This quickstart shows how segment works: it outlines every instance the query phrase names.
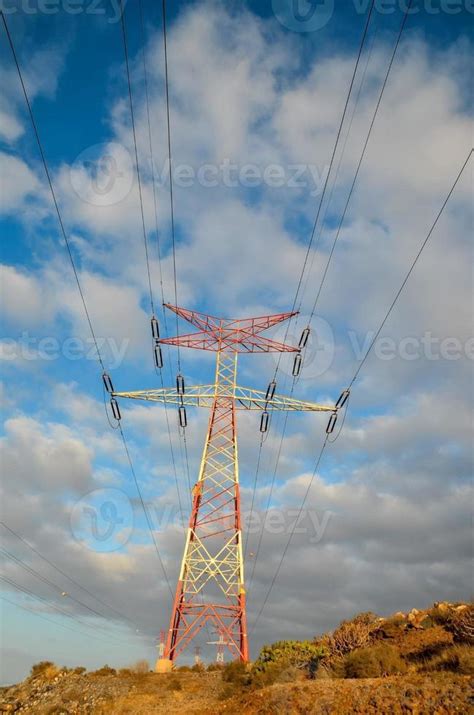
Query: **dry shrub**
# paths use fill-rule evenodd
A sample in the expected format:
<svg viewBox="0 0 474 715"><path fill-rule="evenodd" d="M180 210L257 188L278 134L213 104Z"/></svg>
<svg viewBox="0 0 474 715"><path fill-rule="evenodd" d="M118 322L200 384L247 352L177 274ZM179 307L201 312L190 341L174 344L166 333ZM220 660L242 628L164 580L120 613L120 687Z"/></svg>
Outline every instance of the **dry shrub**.
<svg viewBox="0 0 474 715"><path fill-rule="evenodd" d="M40 661L31 667L30 675L34 677L41 675L47 678L54 677L58 674L59 670L57 666L53 662L49 661Z"/></svg>
<svg viewBox="0 0 474 715"><path fill-rule="evenodd" d="M90 673L93 676L107 676L116 675L116 669L112 668L106 664L99 669Z"/></svg>
<svg viewBox="0 0 474 715"><path fill-rule="evenodd" d="M249 683L252 687L257 689L278 683L293 683L304 678L302 671L295 666L291 665L286 662L281 661L270 663L264 670L260 670L251 673Z"/></svg>
<svg viewBox="0 0 474 715"><path fill-rule="evenodd" d="M345 672L345 676L349 678L374 678L389 675L404 673L407 668L396 647L388 644L380 644L370 648L366 648L351 652L346 655L344 660Z"/></svg>
<svg viewBox="0 0 474 715"><path fill-rule="evenodd" d="M445 649L442 653L438 654L425 664L424 670L429 671L447 671L457 673L463 675L474 675L474 649L468 645L455 645Z"/></svg>
<svg viewBox="0 0 474 715"><path fill-rule="evenodd" d="M222 670L222 680L227 683L231 683L237 685L247 685L249 681L249 673L246 664L237 660L225 664Z"/></svg>
<svg viewBox="0 0 474 715"><path fill-rule="evenodd" d="M452 613L446 626L449 631L453 633L455 640L461 643L466 643L470 645L474 645L474 605L468 605L464 609L456 611Z"/></svg>
<svg viewBox="0 0 474 715"><path fill-rule="evenodd" d="M150 669L148 660L143 659L139 660L129 668L131 672L137 675L140 675L148 673Z"/></svg>
<svg viewBox="0 0 474 715"><path fill-rule="evenodd" d="M342 656L356 649L369 645L371 635L374 629L374 622L375 616L370 613L365 614L361 614L351 621L343 621L328 639L329 650L332 655Z"/></svg>
<svg viewBox="0 0 474 715"><path fill-rule="evenodd" d="M439 624L425 631L413 630L407 632L403 640L398 645L401 654L409 660L415 663L423 662L441 652L447 647L452 645L454 637Z"/></svg>
<svg viewBox="0 0 474 715"><path fill-rule="evenodd" d="M223 664L219 663L215 662L217 663L212 663L208 664L207 669L208 672L217 671L221 671L224 666Z"/></svg>
<svg viewBox="0 0 474 715"><path fill-rule="evenodd" d="M82 675L86 672L86 668L81 666L79 667L77 667L73 669L74 674L78 675Z"/></svg>
<svg viewBox="0 0 474 715"><path fill-rule="evenodd" d="M390 639L399 640L404 634L407 628L407 622L402 615L396 615L386 619L384 621L376 625L373 632L374 637L378 639Z"/></svg>

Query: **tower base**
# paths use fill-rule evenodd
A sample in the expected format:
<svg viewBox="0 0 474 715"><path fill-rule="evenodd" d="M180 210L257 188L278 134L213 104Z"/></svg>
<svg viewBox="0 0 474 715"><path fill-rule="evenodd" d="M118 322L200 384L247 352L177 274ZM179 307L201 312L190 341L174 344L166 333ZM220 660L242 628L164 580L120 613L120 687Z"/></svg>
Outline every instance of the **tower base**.
<svg viewBox="0 0 474 715"><path fill-rule="evenodd" d="M172 672L173 667L173 663L170 659L164 658L160 658L156 661L155 668L155 673L168 673Z"/></svg>

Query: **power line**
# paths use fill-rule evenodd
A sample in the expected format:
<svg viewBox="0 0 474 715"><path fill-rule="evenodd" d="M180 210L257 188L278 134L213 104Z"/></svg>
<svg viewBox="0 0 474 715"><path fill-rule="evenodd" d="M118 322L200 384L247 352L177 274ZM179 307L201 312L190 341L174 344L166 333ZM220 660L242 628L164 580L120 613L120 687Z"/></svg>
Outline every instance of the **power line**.
<svg viewBox="0 0 474 715"><path fill-rule="evenodd" d="M409 14L413 0L409 0L408 5L404 14L397 38L379 95L362 151L345 205L331 249L312 308L310 318L310 323L314 315L316 308L328 271L347 211L359 174L380 106L394 61Z"/></svg>
<svg viewBox="0 0 474 715"><path fill-rule="evenodd" d="M123 619L135 625L128 617L101 599L65 572L40 552L18 533L10 527L4 522L0 520L0 525L2 526L23 543L33 552L72 583L107 608L115 613Z"/></svg>
<svg viewBox="0 0 474 715"><path fill-rule="evenodd" d="M352 75L336 137L331 156L329 167L327 172L316 215L311 232L310 237L298 283L291 311L295 310L296 305L313 242L330 176L334 162L349 104L355 80L358 70L370 23L374 7L375 0L372 0L367 16L354 68ZM273 380L276 380L277 375L282 355L280 354L278 360ZM290 320L286 326L285 340L287 338L290 324Z"/></svg>
<svg viewBox="0 0 474 715"><path fill-rule="evenodd" d="M175 230L174 205L172 167L172 150L171 131L170 112L169 89L168 49L167 40L167 23L166 0L162 0L162 18L163 40L165 78L165 88L166 106L167 128L168 161L169 183L170 213L172 245L173 267L174 293L174 301L176 306L178 306L177 277L176 249ZM177 350L178 372L181 372L180 351L179 345L177 345ZM179 318L176 312L176 325L177 337L179 337Z"/></svg>
<svg viewBox="0 0 474 715"><path fill-rule="evenodd" d="M15 64L24 97L37 143L43 166L49 186L55 210L58 220L76 282L89 327L94 343L98 360L103 370L105 369L101 354L92 324L90 315L87 306L73 258L70 242L64 226L54 188L36 122L33 113L32 108L26 88L13 42L5 17L4 12L0 11L5 31Z"/></svg>
<svg viewBox="0 0 474 715"><path fill-rule="evenodd" d="M43 603L48 607L59 612L62 615L79 623L82 627L95 629L97 627L84 623L72 614L62 609L56 604L38 595L33 591L25 587L21 586L12 579L4 575L0 575L0 580L1 580L23 593ZM103 637L87 633L88 636L102 641L107 642ZM122 642L113 638L109 638L111 642L116 643L122 646Z"/></svg>
<svg viewBox="0 0 474 715"><path fill-rule="evenodd" d="M147 234L144 211L140 169L137 142L134 113L128 50L127 36L125 20L125 8L123 0L120 0L120 12L122 36L125 60L126 72L130 110L136 168L141 218L145 253L150 301L152 314L154 314L154 305L152 285L149 258Z"/></svg>
<svg viewBox="0 0 474 715"><path fill-rule="evenodd" d="M325 224L328 211L331 204L334 192L350 134L364 85L366 76L372 55L379 27L376 23L368 51L362 76L358 89L355 101L352 110L350 119L341 152L339 156L338 163L332 183L331 190L320 224L320 229L318 239L320 240L322 228ZM310 265L306 275L305 284L302 291L298 307L299 312L301 309L304 293L306 292L308 282L310 278L316 255L316 249L313 253Z"/></svg>
<svg viewBox="0 0 474 715"><path fill-rule="evenodd" d="M440 218L460 179L472 155L474 150L471 149L460 170L435 219L427 235L421 245L403 281L372 340L354 375L349 384L349 389L351 388L358 376L384 326L414 269Z"/></svg>
<svg viewBox="0 0 474 715"><path fill-rule="evenodd" d="M162 305L162 311L164 320L165 332L167 329L166 312L164 308L165 303L163 277L161 261L161 252L159 235L156 187L153 146L150 113L148 83L148 75L145 46L146 42L144 15L143 11L142 0L138 0L140 26L142 53L142 59L144 78L145 98L148 133L148 139L151 169L155 225L160 281L160 285ZM169 440L170 452L172 462L179 509L183 523L183 528L185 528L182 505L172 438L167 406L165 402L164 406ZM164 383L162 369L156 369L160 379L162 389L164 389ZM188 484L189 482L189 469L188 467Z"/></svg>
<svg viewBox="0 0 474 715"><path fill-rule="evenodd" d="M92 336L94 340L98 353L98 358L101 366L105 373L105 368L98 347L97 342L85 301L69 244L54 190L45 156L29 98L26 89L11 35L9 31L3 11L1 11L2 19L14 60L26 103L45 171L53 199L56 211L63 235L65 239L69 256L88 321ZM122 429L121 428L122 439L141 501L143 507L144 505L136 476ZM165 579L169 586L168 578L160 555L155 540L153 530L150 527L150 533L161 565L164 572ZM149 528L150 524L146 509L144 509L145 514ZM129 78L128 67L128 61L127 64L127 73ZM122 24L123 22L123 11L122 13ZM137 171L138 169L138 158L137 160ZM125 31L124 24L123 31Z"/></svg>
<svg viewBox="0 0 474 715"><path fill-rule="evenodd" d="M376 0L372 0L367 16L359 47L357 56L338 129L330 160L329 166L311 233L296 290L291 311L295 310L313 243L330 177L340 140L349 104L368 32L375 3ZM252 500L253 506L258 479L260 463L259 459L254 480ZM269 496L267 501L268 505L271 499L279 458L278 456L273 476ZM281 352L278 357L273 379L275 382L279 371L282 356ZM280 455L286 430L287 418L285 416L284 427L281 436L281 441L278 455ZM263 533L260 535L256 558L253 565L252 578L260 549ZM291 319L287 324L283 342L287 341ZM360 88L354 106L354 114L358 103L360 95ZM289 397L293 395L295 381L294 379Z"/></svg>
<svg viewBox="0 0 474 715"><path fill-rule="evenodd" d="M0 551L8 558L13 561L25 571L55 590L63 597L67 596L67 598L84 608L90 611L94 615L106 621L107 617L95 610L91 608L81 601L71 595L49 579L45 577L23 561L7 550L1 547ZM125 641L115 638L116 641L124 643ZM96 625L95 628L101 627Z"/></svg>
<svg viewBox="0 0 474 715"><path fill-rule="evenodd" d="M411 4L414 0L409 0L409 4L407 10L404 14L392 55L388 67L367 135L364 146L351 187L350 191L332 248L325 269L317 295L312 310L309 321L311 323L316 307L335 247L359 173L381 102L394 60L406 22ZM331 160L330 169L327 176L317 214L303 268L293 306L294 309L306 266L307 260L313 239L328 182L329 175L331 170L340 136L340 131L339 131ZM362 43L359 52L349 92L348 99L345 105L343 119L347 110L348 102L353 85L361 55L363 44L365 40L370 19L370 13L373 7L373 3L370 9L365 28ZM278 453L269 498L267 502L269 505L273 489L273 487L281 453L282 444L286 433L287 420L285 417L285 422L282 430L280 446ZM362 82L357 95L354 112L360 97ZM294 379L289 396L292 396L296 383L296 379ZM263 536L263 529L262 531L257 552L258 554ZM255 570L256 560L253 568L252 577ZM339 128L342 129L342 122ZM276 370L274 378L276 378Z"/></svg>
<svg viewBox="0 0 474 715"><path fill-rule="evenodd" d="M161 254L160 235L158 225L158 215L156 186L155 167L151 126L149 100L148 79L145 45L145 27L142 0L139 0L138 3L142 50L142 58L144 77L144 82L146 106L146 111L148 131L148 139L150 156L154 211L155 226L157 246L158 263L159 269L162 304L165 304L163 279L161 259ZM163 308L161 309L166 323L166 314Z"/></svg>
<svg viewBox="0 0 474 715"><path fill-rule="evenodd" d="M124 447L129 464L141 504L152 540L165 577L166 582L172 598L173 598L173 593L171 589L166 570L159 550L155 539L153 527L145 504L139 484L126 440L121 423L119 423L119 428Z"/></svg>
<svg viewBox="0 0 474 715"><path fill-rule="evenodd" d="M318 469L328 441L328 434L326 437L321 448L312 474L299 509L298 514L295 520L287 542L283 551L277 568L266 594L262 605L258 613L252 628L250 635L254 633L259 620L267 603L280 571L287 552L291 543L297 525L301 516L305 504Z"/></svg>
<svg viewBox="0 0 474 715"><path fill-rule="evenodd" d="M370 352L394 307L414 268L421 254L433 232L464 171L472 155L474 150L471 149L456 177L430 229L412 263L384 318L349 385L349 390L355 381ZM268 600L277 578L289 547L296 527L307 499L325 449L329 440L328 434L325 439L316 462L314 470L304 496L296 519L288 540L282 553L281 559L253 626L252 633L254 632L255 628Z"/></svg>
<svg viewBox="0 0 474 715"><path fill-rule="evenodd" d="M58 626L83 635L80 630L68 625L60 623L36 611L32 608L16 603L13 601L2 595L0 595L0 599L14 606L32 614L56 626ZM89 638L89 632L85 635Z"/></svg>
<svg viewBox="0 0 474 715"><path fill-rule="evenodd" d="M171 113L170 107L169 88L169 68L168 53L166 0L162 0L162 26L164 61L167 133L168 167L170 214L172 249L173 273L174 293L174 301L176 308L178 304L177 271L176 248L175 221L174 202L174 193L172 163ZM182 459L183 463L183 467L186 471L188 484L191 493L191 484L189 468L189 462L186 433L184 427L179 429L180 437L183 441L185 459ZM178 373L181 374L181 355L179 341L176 345L177 349L177 365ZM176 311L176 337L179 338L179 317Z"/></svg>

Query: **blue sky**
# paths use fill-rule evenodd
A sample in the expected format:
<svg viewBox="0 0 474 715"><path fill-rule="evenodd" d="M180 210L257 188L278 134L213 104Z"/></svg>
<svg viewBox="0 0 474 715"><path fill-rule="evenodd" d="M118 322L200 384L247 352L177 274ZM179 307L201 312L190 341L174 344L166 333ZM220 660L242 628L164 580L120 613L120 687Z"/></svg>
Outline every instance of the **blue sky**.
<svg viewBox="0 0 474 715"><path fill-rule="evenodd" d="M2 275L2 464L5 475L2 520L90 591L137 623L138 633L44 562L3 527L4 548L107 616L103 623L7 558L4 567L9 578L47 600L40 603L7 586L3 595L17 606L2 601L4 681L21 678L33 662L44 658L88 666L129 663L141 657L154 658L153 639L170 617L165 586L119 438L107 425L97 363L89 358L89 336L5 38L2 33L0 63L6 87L0 107ZM280 578L251 641L254 654L264 641L313 635L354 612L369 609L385 613L441 600L468 598L469 516L466 501L472 469L469 429L472 425L472 259L469 175L466 171L417 269L356 384L343 434L322 461L308 503L304 533L296 535ZM352 3L338 3L324 27L307 33L287 29L277 2L240 4L175 3L169 14L170 86L177 231L178 294L181 305L230 317L279 312L291 306L365 20ZM294 396L326 402L335 400L354 372L372 330L376 329L472 144L469 61L472 15L465 4L423 3L407 23L317 311L312 344ZM149 334L150 314L120 26L110 5L102 15L57 13L25 13L25 4L9 5L8 23L16 45L91 316L117 390L160 386L152 364ZM350 105L339 169L304 285L300 318L290 329L289 340L297 340L311 307L358 160L401 19L400 4L375 11L357 81L359 101ZM182 550L182 532L164 518L175 513L177 501L165 415L162 408L123 403L123 422L140 484L156 521L157 539L173 586ZM324 434L325 420L318 416L291 416L283 441L272 506L286 516L283 532L266 532L249 602L250 624L256 616L287 538L288 512L302 496ZM161 24L158 5L143 0L164 298L173 301ZM140 160L155 302L161 302L137 4L128 1L126 12ZM74 519L78 507L99 503L104 491L124 514L123 528L107 543L86 539ZM244 511L249 508L259 436L257 415L241 416L240 450ZM264 447L257 493L258 514L264 508L281 438L282 420L275 419ZM276 364L271 356L253 356L240 361L240 383L265 389ZM212 382L213 356L182 350L183 369L188 382ZM191 478L196 474L207 415L189 414L188 440ZM109 192L96 192L92 174L103 156L112 156L120 173ZM183 506L189 503L175 413L169 415ZM125 650L107 642L90 651L91 625L130 642ZM165 350L165 385L175 380L176 353ZM67 632L19 606L80 629L72 642ZM291 361L284 359L278 389L289 390ZM80 620L80 624L55 612L58 605ZM315 524L326 524L322 538L315 538Z"/></svg>

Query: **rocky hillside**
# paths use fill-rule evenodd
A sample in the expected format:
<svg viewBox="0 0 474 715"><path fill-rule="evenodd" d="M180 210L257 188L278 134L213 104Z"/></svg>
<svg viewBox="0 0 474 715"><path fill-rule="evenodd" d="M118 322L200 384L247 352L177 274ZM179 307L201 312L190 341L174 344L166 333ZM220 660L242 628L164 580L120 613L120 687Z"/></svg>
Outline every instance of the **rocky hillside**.
<svg viewBox="0 0 474 715"><path fill-rule="evenodd" d="M251 666L245 667L238 663L229 663L223 668L178 668L171 674L150 673L146 662L117 671L107 666L93 672L86 672L84 668L66 669L45 661L34 666L29 677L19 684L2 689L0 712L31 713L38 715L122 714L207 713L253 714L308 713L325 715L399 713L447 715L472 712L474 704L472 677L474 673L474 607L469 604L438 603L428 610L394 614L389 618L380 618L371 613L360 614L350 621L343 621L334 632L306 641L284 641L263 648L258 658Z"/></svg>

